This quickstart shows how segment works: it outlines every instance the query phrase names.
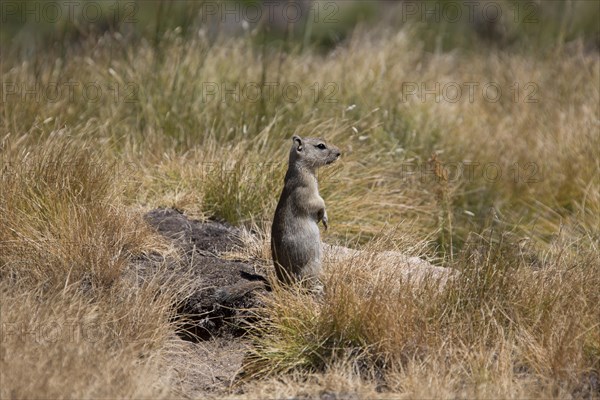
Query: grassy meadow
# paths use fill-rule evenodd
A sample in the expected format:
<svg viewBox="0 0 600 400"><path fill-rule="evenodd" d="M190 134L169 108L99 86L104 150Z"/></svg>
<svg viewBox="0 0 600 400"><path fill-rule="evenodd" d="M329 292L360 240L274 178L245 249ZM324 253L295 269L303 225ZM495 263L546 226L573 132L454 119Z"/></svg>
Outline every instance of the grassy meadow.
<svg viewBox="0 0 600 400"><path fill-rule="evenodd" d="M134 258L153 252L170 255L174 249L143 223L142 214L156 207L174 207L196 218L217 218L255 231L263 244L251 257L270 269L269 239L270 223L282 185L292 135L320 136L342 148L342 160L320 172L320 190L328 208L330 228L321 234L324 242L356 248L400 251L461 272L460 276L440 290L434 284L413 288L403 283L394 267L376 268L366 259L326 268L324 299L275 286L248 340L243 378L225 392L202 395L238 398L317 398L327 395L366 398L600 398L600 57L583 39L568 38L559 22L555 34L544 34L545 45L497 45L474 37L472 47L434 47L420 24L359 24L328 49L287 38L267 40L259 26L242 35L211 36L197 29L166 28L154 37L127 40L119 33L90 34L61 46L49 45L33 53L2 50L2 100L0 104L0 398L185 398L172 360L177 322L173 322L174 304L187 294L186 281L165 268L139 285L133 285L128 267ZM547 28L543 20L527 29Z"/></svg>

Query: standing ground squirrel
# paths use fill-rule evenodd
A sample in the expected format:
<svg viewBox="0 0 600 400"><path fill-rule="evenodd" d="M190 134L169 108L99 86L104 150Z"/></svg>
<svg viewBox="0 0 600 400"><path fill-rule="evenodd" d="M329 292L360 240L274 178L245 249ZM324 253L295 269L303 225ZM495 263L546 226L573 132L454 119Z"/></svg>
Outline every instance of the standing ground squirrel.
<svg viewBox="0 0 600 400"><path fill-rule="evenodd" d="M327 144L323 140L314 138L302 138L294 134L289 157L289 163L282 192L275 212L271 234L271 247L274 264L278 279L282 282L287 283L299 281L306 281L313 286L318 283L318 277L321 271L321 243L318 222L322 221L326 230L328 226L328 221L324 201L319 194L316 173L317 168L335 162L342 153L337 147Z"/></svg>

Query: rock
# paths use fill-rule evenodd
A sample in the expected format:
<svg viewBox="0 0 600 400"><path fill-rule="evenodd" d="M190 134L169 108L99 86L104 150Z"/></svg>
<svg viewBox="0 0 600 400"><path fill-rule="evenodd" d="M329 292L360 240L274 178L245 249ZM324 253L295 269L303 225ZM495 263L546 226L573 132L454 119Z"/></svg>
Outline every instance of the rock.
<svg viewBox="0 0 600 400"><path fill-rule="evenodd" d="M357 250L341 246L330 245L322 243L324 265L344 262L350 260L360 260L365 263L368 263L373 270L384 268L396 272L403 281L415 284L422 284L426 282L436 282L442 287L451 278L457 276L458 271L448 268L438 267L418 257L414 257L395 251L389 251L377 252Z"/></svg>

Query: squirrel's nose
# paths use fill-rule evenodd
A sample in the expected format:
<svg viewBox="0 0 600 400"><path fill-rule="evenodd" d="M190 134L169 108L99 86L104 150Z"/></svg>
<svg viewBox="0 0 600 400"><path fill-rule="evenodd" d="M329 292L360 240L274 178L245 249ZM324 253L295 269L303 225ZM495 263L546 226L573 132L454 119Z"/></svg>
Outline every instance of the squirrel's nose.
<svg viewBox="0 0 600 400"><path fill-rule="evenodd" d="M336 157L340 157L341 156L341 152L339 151L338 150L335 154Z"/></svg>

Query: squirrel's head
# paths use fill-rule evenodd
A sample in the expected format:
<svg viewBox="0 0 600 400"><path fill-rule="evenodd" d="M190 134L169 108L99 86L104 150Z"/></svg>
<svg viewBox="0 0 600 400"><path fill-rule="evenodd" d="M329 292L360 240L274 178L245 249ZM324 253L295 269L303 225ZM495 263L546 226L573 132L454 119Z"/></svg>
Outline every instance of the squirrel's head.
<svg viewBox="0 0 600 400"><path fill-rule="evenodd" d="M297 163L311 170L313 170L319 167L333 163L340 157L341 153L339 149L333 145L327 144L324 140L316 138L302 138L295 134L292 138L293 143L290 152L290 164Z"/></svg>

